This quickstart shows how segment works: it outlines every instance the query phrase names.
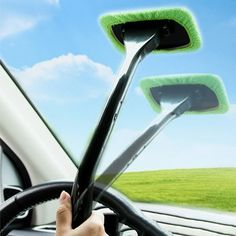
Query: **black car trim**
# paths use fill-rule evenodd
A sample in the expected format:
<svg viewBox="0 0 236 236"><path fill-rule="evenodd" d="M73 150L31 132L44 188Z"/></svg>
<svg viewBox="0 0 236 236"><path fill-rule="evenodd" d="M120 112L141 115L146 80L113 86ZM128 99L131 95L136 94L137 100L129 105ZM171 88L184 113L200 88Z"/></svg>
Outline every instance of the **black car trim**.
<svg viewBox="0 0 236 236"><path fill-rule="evenodd" d="M0 138L0 145L2 148L3 153L7 155L7 156L16 168L17 169L23 184L24 189L28 188L32 186L31 180L27 170L23 163L11 148L3 141L1 137Z"/></svg>

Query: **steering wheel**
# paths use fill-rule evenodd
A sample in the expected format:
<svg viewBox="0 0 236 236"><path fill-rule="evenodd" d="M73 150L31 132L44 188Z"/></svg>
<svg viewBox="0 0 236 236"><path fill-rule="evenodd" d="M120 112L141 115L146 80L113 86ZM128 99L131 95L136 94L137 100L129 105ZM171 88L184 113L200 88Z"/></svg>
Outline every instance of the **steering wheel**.
<svg viewBox="0 0 236 236"><path fill-rule="evenodd" d="M1 234L5 231L7 226L22 212L45 202L58 198L62 190L70 192L72 187L72 182L61 182L51 182L34 186L21 192L7 200L0 206L0 216ZM129 200L118 192L114 190L104 191L100 198L99 202L112 210L117 214L119 221L142 233L142 235L155 236L166 236L171 234L162 230L155 222L145 217L141 211L133 206ZM94 200L101 193L102 189L95 184L94 189Z"/></svg>

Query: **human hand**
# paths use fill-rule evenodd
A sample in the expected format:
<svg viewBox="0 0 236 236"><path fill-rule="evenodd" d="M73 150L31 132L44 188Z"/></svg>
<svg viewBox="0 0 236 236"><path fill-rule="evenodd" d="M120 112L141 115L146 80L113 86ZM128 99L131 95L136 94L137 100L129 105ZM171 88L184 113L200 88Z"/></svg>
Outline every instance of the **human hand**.
<svg viewBox="0 0 236 236"><path fill-rule="evenodd" d="M63 191L60 196L60 204L57 210L56 219L56 236L108 236L105 231L104 226L104 215L102 214L97 212L93 212L91 216L82 224L78 227L74 229L73 230L71 226L72 220L72 214L71 209L72 209L70 196L67 192Z"/></svg>

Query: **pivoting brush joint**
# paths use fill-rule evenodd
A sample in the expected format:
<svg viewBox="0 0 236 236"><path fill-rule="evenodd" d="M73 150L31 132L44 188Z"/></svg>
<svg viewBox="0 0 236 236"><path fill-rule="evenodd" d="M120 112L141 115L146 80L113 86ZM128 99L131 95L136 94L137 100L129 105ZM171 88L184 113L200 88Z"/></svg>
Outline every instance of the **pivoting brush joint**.
<svg viewBox="0 0 236 236"><path fill-rule="evenodd" d="M133 51L134 51L134 48L139 48L136 53L142 58L149 53L154 50L159 46L160 42L160 36L159 31L154 28L148 29L150 28L144 28L141 30L134 27L126 27L123 34L124 34L123 39L126 46L126 50ZM140 47L141 43L143 46Z"/></svg>

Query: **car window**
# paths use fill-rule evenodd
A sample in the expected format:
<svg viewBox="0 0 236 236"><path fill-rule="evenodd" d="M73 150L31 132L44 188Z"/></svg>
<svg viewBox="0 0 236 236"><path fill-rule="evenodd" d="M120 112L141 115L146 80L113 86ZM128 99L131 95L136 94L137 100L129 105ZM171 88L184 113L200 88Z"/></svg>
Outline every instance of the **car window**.
<svg viewBox="0 0 236 236"><path fill-rule="evenodd" d="M99 21L100 16L109 11L118 11L130 9L173 7L183 7L188 9L193 15L199 30L202 43L201 49L191 52L167 53L153 54L146 58L138 68L131 85L102 159L97 175L101 174L154 119L160 119L160 115L152 107L142 92L140 84L143 79L152 76L164 76L190 74L213 74L219 77L224 85L229 104L229 110L223 114L184 114L166 126L126 170L124 174L112 185L135 201L171 204L190 207L197 207L236 213L236 105L235 55L236 31L236 1L229 0L224 4L220 1L209 2L201 1L181 1L177 6L175 1L158 1L140 1L135 4L129 1L102 3L95 1L91 11L91 3L75 2L73 7L65 1L45 1L34 6L26 1L19 7L3 4L5 11L11 13L18 10L17 19L21 24L16 28L8 28L0 35L1 55L15 77L42 115L70 153L74 162L79 165L92 134L109 95L116 81L116 74L124 57L111 43L101 27ZM31 7L31 11L25 10L28 3ZM4 16L4 24L7 24L8 16Z"/></svg>

